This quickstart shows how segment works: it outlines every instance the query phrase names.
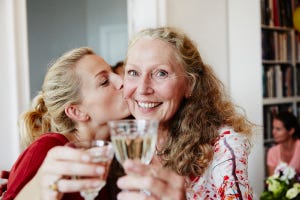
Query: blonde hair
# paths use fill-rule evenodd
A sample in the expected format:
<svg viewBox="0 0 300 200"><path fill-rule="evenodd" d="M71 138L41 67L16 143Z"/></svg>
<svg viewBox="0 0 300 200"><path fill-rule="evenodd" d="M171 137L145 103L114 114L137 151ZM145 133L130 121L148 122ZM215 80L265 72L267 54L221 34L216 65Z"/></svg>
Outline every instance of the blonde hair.
<svg viewBox="0 0 300 200"><path fill-rule="evenodd" d="M231 126L235 131L250 135L252 131L252 123L247 120L244 116L237 111L235 106L225 92L224 87L220 80L216 77L213 71L208 65L204 64L195 44L189 38L186 34L177 29L169 27L161 27L163 28L147 29L143 30L138 33L129 44L129 50L139 39L146 38L158 39L166 42L173 46L176 51L178 61L183 67L188 78L191 89L191 96L183 100L179 109L170 121L168 129L170 133L166 144L159 153L163 161L165 167L171 168L181 175L201 175L212 160L213 156L213 144L219 136L218 129L223 125Z"/></svg>
<svg viewBox="0 0 300 200"><path fill-rule="evenodd" d="M46 132L58 132L63 134L75 131L75 124L65 113L65 108L67 105L80 103L81 99L81 81L75 71L76 63L86 55L95 54L90 48L82 47L67 52L60 57L52 64L47 73L43 82L42 89L33 100L31 109L23 113L20 117L19 122L19 126L21 142L21 147L24 148L29 145L42 134Z"/></svg>

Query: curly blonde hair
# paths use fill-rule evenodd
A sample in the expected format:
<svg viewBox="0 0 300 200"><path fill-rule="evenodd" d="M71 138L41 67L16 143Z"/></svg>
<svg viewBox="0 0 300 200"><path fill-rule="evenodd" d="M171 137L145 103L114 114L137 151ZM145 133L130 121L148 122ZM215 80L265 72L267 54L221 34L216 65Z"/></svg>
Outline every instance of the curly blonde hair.
<svg viewBox="0 0 300 200"><path fill-rule="evenodd" d="M231 127L236 131L250 136L252 132L252 128L253 124L247 120L245 116L235 108L239 108L232 103L230 98L225 92L223 84L215 75L212 69L208 65L204 64L197 48L191 39L183 32L178 29L170 27L162 27L160 28L151 28L140 31L129 44L129 50L139 39L146 38L158 39L166 42L175 47L178 60L184 68L186 75L188 78L192 91L190 97L183 100L179 109L173 117L169 125L168 129L170 133L166 144L159 153L161 156L164 166L172 169L181 175L193 175L198 176L202 174L211 161L214 153L213 144L219 136L218 130L221 126L226 125Z"/></svg>
<svg viewBox="0 0 300 200"><path fill-rule="evenodd" d="M21 148L25 148L29 145L41 135L46 132L58 132L63 134L73 132L75 129L75 124L65 113L65 109L66 105L81 103L81 82L80 78L75 71L75 67L77 62L86 55L90 55L95 53L90 48L84 47L80 48L74 49L64 54L55 61L48 70L43 83L42 89L33 100L31 109L30 109L22 114L19 119L19 126L21 142Z"/></svg>

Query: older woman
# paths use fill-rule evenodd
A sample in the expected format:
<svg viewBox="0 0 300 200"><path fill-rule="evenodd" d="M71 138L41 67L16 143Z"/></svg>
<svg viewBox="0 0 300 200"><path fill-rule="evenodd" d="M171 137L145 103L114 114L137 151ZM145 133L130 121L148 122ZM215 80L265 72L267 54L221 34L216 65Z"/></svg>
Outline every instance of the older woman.
<svg viewBox="0 0 300 200"><path fill-rule="evenodd" d="M135 118L156 119L160 121L156 154L150 166L143 165L135 161L129 161L124 165L128 175L119 179L118 186L125 190L118 195L119 199L186 199L252 199L252 192L248 182L247 161L250 150L250 138L252 130L252 124L241 114L237 110L226 94L222 84L214 74L211 68L204 63L195 45L186 34L173 28L163 27L164 28L147 29L140 32L134 37L129 46L125 65L124 88L124 97L128 103L130 111ZM152 192L150 197L147 193L135 192L142 189ZM135 176L139 173L143 176Z"/></svg>

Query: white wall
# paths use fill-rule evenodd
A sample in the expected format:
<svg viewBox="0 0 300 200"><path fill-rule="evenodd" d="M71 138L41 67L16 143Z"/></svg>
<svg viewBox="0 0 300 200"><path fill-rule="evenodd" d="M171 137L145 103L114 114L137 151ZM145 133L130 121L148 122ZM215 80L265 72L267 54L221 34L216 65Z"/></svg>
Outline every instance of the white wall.
<svg viewBox="0 0 300 200"><path fill-rule="evenodd" d="M91 47L94 51L102 56L112 65L124 58L127 47L127 18L126 1L122 0L90 0L86 1L80 0L62 0L58 1L48 0L27 0L28 20L28 30L30 65L30 77L31 98L33 98L39 91L43 82L44 76L48 68L48 64L66 51L76 47L85 46ZM122 43L115 40L115 43L101 43L101 28L107 25L121 25L125 28L117 31L124 39ZM106 53L110 50L110 53Z"/></svg>
<svg viewBox="0 0 300 200"><path fill-rule="evenodd" d="M28 63L27 45L26 12L25 0L0 0L0 25L1 29L0 34L0 94L1 92L0 114L0 170L4 169L9 170L19 153L19 148L17 128L17 119L20 112L29 105L29 96Z"/></svg>
<svg viewBox="0 0 300 200"><path fill-rule="evenodd" d="M229 84L231 95L236 102L244 108L250 120L258 125L253 140L253 148L249 158L249 178L256 193L259 194L263 191L264 187L263 181L265 176L264 172L265 167L263 141L262 118L262 95L261 62L260 14L260 1L256 0L248 1L242 0L228 0L228 44L229 74Z"/></svg>
<svg viewBox="0 0 300 200"><path fill-rule="evenodd" d="M125 0L90 0L86 2L87 16L87 40L88 46L92 47L95 51L101 55L109 64L114 65L119 61L124 59L126 54L128 41L127 26L127 5Z"/></svg>
<svg viewBox="0 0 300 200"><path fill-rule="evenodd" d="M167 5L167 25L175 26L181 28L198 44L198 48L200 52L204 62L212 66L214 69L217 75L225 85L228 85L228 72L229 74L228 65L228 43L227 36L228 38L227 11L227 1L213 0L177 0L175 4L172 0L168 0Z"/></svg>
<svg viewBox="0 0 300 200"><path fill-rule="evenodd" d="M48 64L66 51L74 48L87 45L87 31L86 24L87 14L85 1L79 0L66 0L60 1L38 0L27 0L28 26L28 34L30 70L30 80L31 98L37 95L41 88L44 78L44 76L48 68Z"/></svg>
<svg viewBox="0 0 300 200"><path fill-rule="evenodd" d="M131 26L129 31L134 32L138 31L141 27L166 25L175 26L183 29L198 44L198 48L205 62L212 66L218 76L223 82L226 88L230 93L235 103L244 109L250 121L258 125L262 125L262 106L261 71L260 67L261 60L260 53L261 49L260 44L260 21L259 10L260 6L258 0L249 1L243 0L175 0L177 1L169 0L162 1L156 0L146 7L138 2L134 8L139 10L129 10L128 13L135 13L129 21L128 24L134 23L139 24L140 27ZM255 132L255 136L252 141L254 145L249 160L249 180L258 198L264 187L264 156L262 131L259 127ZM166 19L160 19L164 16L153 14L152 19L143 20L143 18L138 16L138 13L146 13L150 6L159 9L165 5L165 12ZM136 1L130 0L131 4ZM164 24L158 23L163 21Z"/></svg>

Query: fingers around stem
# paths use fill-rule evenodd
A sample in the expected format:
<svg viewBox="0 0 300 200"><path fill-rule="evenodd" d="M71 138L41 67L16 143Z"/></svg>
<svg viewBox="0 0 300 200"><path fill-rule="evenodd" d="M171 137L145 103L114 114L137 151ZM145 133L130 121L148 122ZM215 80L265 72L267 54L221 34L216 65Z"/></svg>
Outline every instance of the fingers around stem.
<svg viewBox="0 0 300 200"><path fill-rule="evenodd" d="M136 195L145 197L145 194L139 194L138 190L147 190L151 192L151 197L147 197L146 199L176 199L181 200L185 199L185 181L184 177L180 176L171 170L165 169L161 167L149 165L145 165L137 161L131 161L129 160L124 163L124 168L127 174L126 176L120 178L117 183L120 188L128 191L126 192L123 191L120 195L125 199L130 195Z"/></svg>
<svg viewBox="0 0 300 200"><path fill-rule="evenodd" d="M41 181L41 185L44 189L44 192L49 192L50 190L54 196L56 193L65 192L76 192L82 189L93 188L97 188L103 184L103 180L100 180L99 177L105 177L107 167L97 164L89 162L91 161L90 156L86 153L77 149L64 146L52 148L48 153L38 173ZM75 177L80 176L89 177L89 178L78 180L71 179L71 177Z"/></svg>

